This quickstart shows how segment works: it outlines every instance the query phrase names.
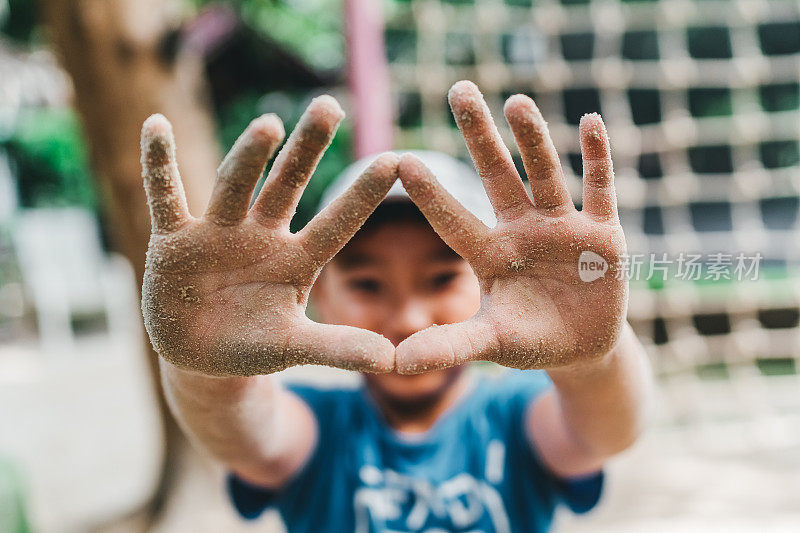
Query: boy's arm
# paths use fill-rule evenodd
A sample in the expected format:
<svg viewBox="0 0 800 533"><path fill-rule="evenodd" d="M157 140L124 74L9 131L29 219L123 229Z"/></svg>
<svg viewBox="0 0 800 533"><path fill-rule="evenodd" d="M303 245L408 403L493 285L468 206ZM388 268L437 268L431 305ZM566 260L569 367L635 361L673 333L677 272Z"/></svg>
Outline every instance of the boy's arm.
<svg viewBox="0 0 800 533"><path fill-rule="evenodd" d="M616 346L604 357L594 362L547 370L555 387L535 399L525 421L527 431L540 456L552 472L561 477L576 476L595 472L601 468L605 460L630 446L642 430L649 406L651 383L650 371L643 348L627 323Z"/></svg>
<svg viewBox="0 0 800 533"><path fill-rule="evenodd" d="M297 233L291 233L288 226L303 190L344 115L334 99L324 95L312 101L274 163L254 204L250 207L252 191L270 157L283 138L283 128L278 118L269 114L254 120L234 145L220 167L206 213L196 218L189 214L175 160L175 147L170 124L161 115L148 118L142 129L142 159L144 183L150 208L152 227L142 291L142 310L147 331L161 362L165 393L181 426L202 447L246 479L271 488L282 485L303 463L316 443L316 420L300 399L280 388L268 374L299 364L315 363L371 372L390 371L394 366L394 346L379 334L355 328L314 323L305 314L309 290L324 265L350 239L396 181L397 158L393 153L380 156L346 191Z"/></svg>
<svg viewBox="0 0 800 533"><path fill-rule="evenodd" d="M162 382L169 405L184 431L197 446L206 451L247 482L272 489L278 489L302 468L317 443L317 421L308 406L297 396L285 390L272 376L232 377L209 376L181 369L161 359Z"/></svg>

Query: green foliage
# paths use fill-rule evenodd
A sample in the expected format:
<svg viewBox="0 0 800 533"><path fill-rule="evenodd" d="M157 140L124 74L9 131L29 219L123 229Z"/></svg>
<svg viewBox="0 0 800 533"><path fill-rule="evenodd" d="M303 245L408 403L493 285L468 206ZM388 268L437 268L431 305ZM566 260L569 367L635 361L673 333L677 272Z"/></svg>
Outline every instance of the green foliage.
<svg viewBox="0 0 800 533"><path fill-rule="evenodd" d="M221 110L218 120L218 132L223 152L227 152L251 120L264 113L275 113L282 119L288 136L299 120L312 95L304 93L295 93L277 92L265 95L251 94L241 97ZM345 120L331 143L304 193L297 211L291 225L293 231L303 227L312 216L324 189L352 160L350 151L352 136L349 121ZM264 177L256 187L259 191Z"/></svg>
<svg viewBox="0 0 800 533"><path fill-rule="evenodd" d="M77 117L71 109L26 109L22 113L17 127L11 138L3 143L16 168L20 201L23 207L35 207L61 205L80 206L92 209L96 208L96 199L87 158L86 143Z"/></svg>
<svg viewBox="0 0 800 533"><path fill-rule="evenodd" d="M2 142L15 168L21 205L25 207L60 205L75 205L96 209L97 201L87 159L87 145L73 110L24 109L16 129L10 138ZM234 7L247 24L285 46L313 67L319 69L338 69L344 65L344 43L342 13L343 0L229 0L228 4ZM309 99L309 95L304 93L249 94L239 98L222 109L217 117L218 135L224 151L228 149L250 121L261 113L276 112L284 121L287 132L291 132ZM350 131L344 123L322 161L300 204L293 226L302 226L311 216L323 189L350 161ZM40 30L37 20L36 3L30 0L0 0L0 31L21 43L36 44ZM218 0L185 0L199 9Z"/></svg>
<svg viewBox="0 0 800 533"><path fill-rule="evenodd" d="M27 43L37 40L38 32L36 2L33 0L0 0L0 32L18 42Z"/></svg>
<svg viewBox="0 0 800 533"><path fill-rule="evenodd" d="M344 65L344 45L342 11L343 0L230 0L226 3L235 7L247 23L257 30L263 32L300 56L305 62L318 69L338 69ZM199 9L207 4L220 2L213 0L190 0Z"/></svg>

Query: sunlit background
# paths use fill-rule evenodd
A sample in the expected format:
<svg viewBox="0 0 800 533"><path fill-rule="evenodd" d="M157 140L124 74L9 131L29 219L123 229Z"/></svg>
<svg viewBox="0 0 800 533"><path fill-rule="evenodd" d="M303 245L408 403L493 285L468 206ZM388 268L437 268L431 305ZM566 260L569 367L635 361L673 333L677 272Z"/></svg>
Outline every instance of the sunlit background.
<svg viewBox="0 0 800 533"><path fill-rule="evenodd" d="M533 96L548 121L575 199L580 200L578 120L584 112L602 112L612 139L620 210L631 256L643 261L633 282L628 317L647 349L659 382L653 426L637 445L610 464L602 505L585 517L558 516L556 531L800 531L800 277L800 2L785 0L245 0L230 2L163 0L0 0L0 515L0 531L282 531L275 515L244 526L225 499L220 468L191 450L163 408L137 305L148 221L139 172L138 130L148 114L162 111L175 125L180 165L193 211L203 209L218 160L250 120L264 111L278 113L290 130L310 98L324 92L337 96L349 114L310 185L293 225L303 225L326 183L364 148L357 128L381 127L397 148L428 148L469 158L446 103L447 88L461 78L477 82L497 118L506 97L519 92ZM324 368L288 371L286 379L352 382L355 376ZM377 103L391 109L391 124L357 111ZM736 271L741 258L757 258L756 270ZM521 169L508 127L500 127ZM388 63L379 60L382 33ZM689 273L683 260L699 255Z"/></svg>

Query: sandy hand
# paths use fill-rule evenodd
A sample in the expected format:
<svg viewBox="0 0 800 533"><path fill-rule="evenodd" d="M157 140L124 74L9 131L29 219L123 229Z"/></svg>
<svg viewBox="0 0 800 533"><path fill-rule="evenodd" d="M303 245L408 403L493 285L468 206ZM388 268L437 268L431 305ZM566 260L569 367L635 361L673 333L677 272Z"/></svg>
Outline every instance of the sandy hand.
<svg viewBox="0 0 800 533"><path fill-rule="evenodd" d="M163 116L154 115L145 122L142 133L143 175L152 218L152 232L147 256L142 305L146 328L156 351L165 359L182 368L215 375L251 375L272 373L294 365L311 363L372 372L390 371L394 366L394 346L379 334L351 327L317 324L304 315L310 289L322 267L353 235L396 181L398 158L391 153L379 157L350 188L296 234L289 232L289 222L304 188L344 115L336 100L324 95L311 103L274 164L253 207L249 209L253 188L283 137L283 126L275 115L265 115L251 122L220 166L210 202L203 217L193 218L188 212L176 162L171 126Z"/></svg>
<svg viewBox="0 0 800 533"><path fill-rule="evenodd" d="M399 163L399 176L406 190L444 241L469 262L481 282L482 300L480 311L466 322L428 328L409 337L396 348L397 370L406 374L478 360L486 360L521 369L559 367L603 357L615 344L624 321L627 298L627 282L618 274L625 243L617 212L609 143L602 120L597 114L584 116L579 127L584 171L583 211L576 211L566 188L560 162L540 112L531 98L518 94L506 101L505 114L513 132L531 185L532 199L528 194L477 87L469 82L459 82L450 90L449 103L498 218L497 226L489 229L448 194L418 159L406 154ZM609 269L600 277L579 275L579 261L582 257L607 262Z"/></svg>

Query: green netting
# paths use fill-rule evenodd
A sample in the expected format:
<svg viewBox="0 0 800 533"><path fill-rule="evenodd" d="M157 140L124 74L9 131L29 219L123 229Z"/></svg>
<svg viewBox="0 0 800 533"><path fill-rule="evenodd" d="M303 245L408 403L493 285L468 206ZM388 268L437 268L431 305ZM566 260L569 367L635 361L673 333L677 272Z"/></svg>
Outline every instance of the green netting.
<svg viewBox="0 0 800 533"><path fill-rule="evenodd" d="M533 96L547 119L574 199L579 205L581 161L576 127L583 112L601 111L612 137L620 213L631 253L676 256L683 252L709 255L717 252L762 254L758 281L705 278L712 266L705 259L700 280L677 280L674 267L663 280L658 277L632 280L629 319L649 346L657 370L665 375L690 369L700 378L780 375L795 372L800 354L800 332L798 328L800 253L800 82L800 4L787 0L737 2L721 0L670 1L572 0L411 0L390 2L386 33L397 115L396 139L400 147L438 149L469 159L443 96L454 81L467 78L479 84L496 118L502 117L502 102L514 92ZM509 129L501 123L501 132L519 162Z"/></svg>

